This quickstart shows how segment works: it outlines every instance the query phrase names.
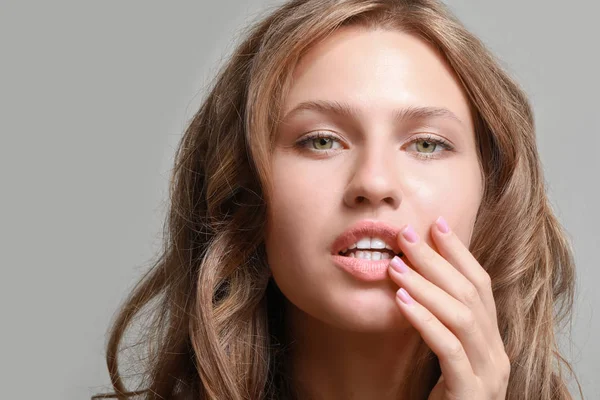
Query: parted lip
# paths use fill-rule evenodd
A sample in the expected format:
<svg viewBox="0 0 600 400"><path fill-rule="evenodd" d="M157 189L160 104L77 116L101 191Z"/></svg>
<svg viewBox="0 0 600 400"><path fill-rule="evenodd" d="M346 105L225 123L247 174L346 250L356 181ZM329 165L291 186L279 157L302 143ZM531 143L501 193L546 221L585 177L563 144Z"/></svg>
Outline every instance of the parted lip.
<svg viewBox="0 0 600 400"><path fill-rule="evenodd" d="M394 253L397 254L401 253L401 250L397 243L397 236L401 228L398 228L385 222L373 220L361 220L351 226L341 234L337 238L332 244L331 249L332 254L336 255L343 250L365 237L376 237L380 238L388 245L392 248Z"/></svg>

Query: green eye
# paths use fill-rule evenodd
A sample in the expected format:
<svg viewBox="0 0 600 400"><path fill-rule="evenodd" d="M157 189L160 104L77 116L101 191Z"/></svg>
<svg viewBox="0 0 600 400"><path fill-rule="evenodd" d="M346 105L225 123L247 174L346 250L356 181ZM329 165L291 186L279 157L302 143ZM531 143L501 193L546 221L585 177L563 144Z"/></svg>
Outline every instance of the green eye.
<svg viewBox="0 0 600 400"><path fill-rule="evenodd" d="M331 149L331 146L333 142L330 138L322 137L318 138L311 139L315 145L314 147L315 149L326 150Z"/></svg>
<svg viewBox="0 0 600 400"><path fill-rule="evenodd" d="M429 160L437 159L443 156L445 153L454 151L454 147L449 142L444 139L429 134L425 136L418 137L412 140L409 144L415 144L416 150L413 155L422 159Z"/></svg>
<svg viewBox="0 0 600 400"><path fill-rule="evenodd" d="M437 143L423 139L420 139L416 141L416 146L418 151L420 147L426 150L421 152L425 153L432 153L435 148L437 147ZM423 143L423 145L419 146L419 143Z"/></svg>
<svg viewBox="0 0 600 400"><path fill-rule="evenodd" d="M343 148L339 139L335 136L326 134L320 132L315 134L309 135L304 138L296 143L296 147L317 153L327 153L327 151L332 150ZM338 145L337 149L335 146L336 142Z"/></svg>
<svg viewBox="0 0 600 400"><path fill-rule="evenodd" d="M317 133L306 136L295 144L296 148L315 153L328 154L336 150L343 149L342 141L333 135L326 134L322 132ZM428 135L424 137L418 137L409 142L411 144L415 143L416 151L412 152L417 157L424 159L436 159L440 157L439 153L449 152L454 150L453 146L445 140L432 135ZM337 142L338 148L334 147ZM441 151L437 151L439 146Z"/></svg>

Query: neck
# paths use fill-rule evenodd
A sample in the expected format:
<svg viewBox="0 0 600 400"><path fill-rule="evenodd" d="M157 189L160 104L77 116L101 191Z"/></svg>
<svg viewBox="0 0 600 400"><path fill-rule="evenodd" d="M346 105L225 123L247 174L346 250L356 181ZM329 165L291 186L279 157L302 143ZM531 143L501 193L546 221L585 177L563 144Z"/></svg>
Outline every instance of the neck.
<svg viewBox="0 0 600 400"><path fill-rule="evenodd" d="M369 399L395 399L402 398L404 379L411 368L411 356L422 341L417 331L409 325L400 330L384 332L354 332L340 329L315 319L287 301L286 318L291 341L291 368L294 384L302 394L302 398L319 400L340 399L356 400Z"/></svg>

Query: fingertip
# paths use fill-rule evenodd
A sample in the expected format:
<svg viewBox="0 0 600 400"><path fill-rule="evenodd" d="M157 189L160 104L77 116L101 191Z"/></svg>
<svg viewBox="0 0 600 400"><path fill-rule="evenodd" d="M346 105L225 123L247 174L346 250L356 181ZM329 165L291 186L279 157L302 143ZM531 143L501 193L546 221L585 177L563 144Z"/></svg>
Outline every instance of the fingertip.
<svg viewBox="0 0 600 400"><path fill-rule="evenodd" d="M450 232L450 229L447 222L443 217L444 216L439 216L436 221L436 225L438 229L442 234L446 234Z"/></svg>
<svg viewBox="0 0 600 400"><path fill-rule="evenodd" d="M404 304L406 305L410 305L414 304L414 300L410 295L404 288L400 288L396 293L397 298Z"/></svg>

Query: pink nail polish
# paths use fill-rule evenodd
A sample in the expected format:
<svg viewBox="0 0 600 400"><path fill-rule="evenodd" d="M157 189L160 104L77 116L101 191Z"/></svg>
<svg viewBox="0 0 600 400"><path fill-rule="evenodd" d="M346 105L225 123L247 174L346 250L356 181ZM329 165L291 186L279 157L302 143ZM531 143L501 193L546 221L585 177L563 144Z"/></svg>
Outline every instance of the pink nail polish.
<svg viewBox="0 0 600 400"><path fill-rule="evenodd" d="M391 265L393 269L400 273L404 273L408 271L408 267L407 266L402 259L397 256L394 256L391 261L390 265Z"/></svg>
<svg viewBox="0 0 600 400"><path fill-rule="evenodd" d="M404 237L408 242L412 243L416 243L418 239L418 236L410 224L402 231L403 238Z"/></svg>
<svg viewBox="0 0 600 400"><path fill-rule="evenodd" d="M449 228L447 223L443 217L441 216L436 220L436 224L439 230L443 233L447 233L449 232Z"/></svg>
<svg viewBox="0 0 600 400"><path fill-rule="evenodd" d="M414 300L412 298L404 288L400 288L397 292L397 296L403 303L408 304L413 304L414 302Z"/></svg>

